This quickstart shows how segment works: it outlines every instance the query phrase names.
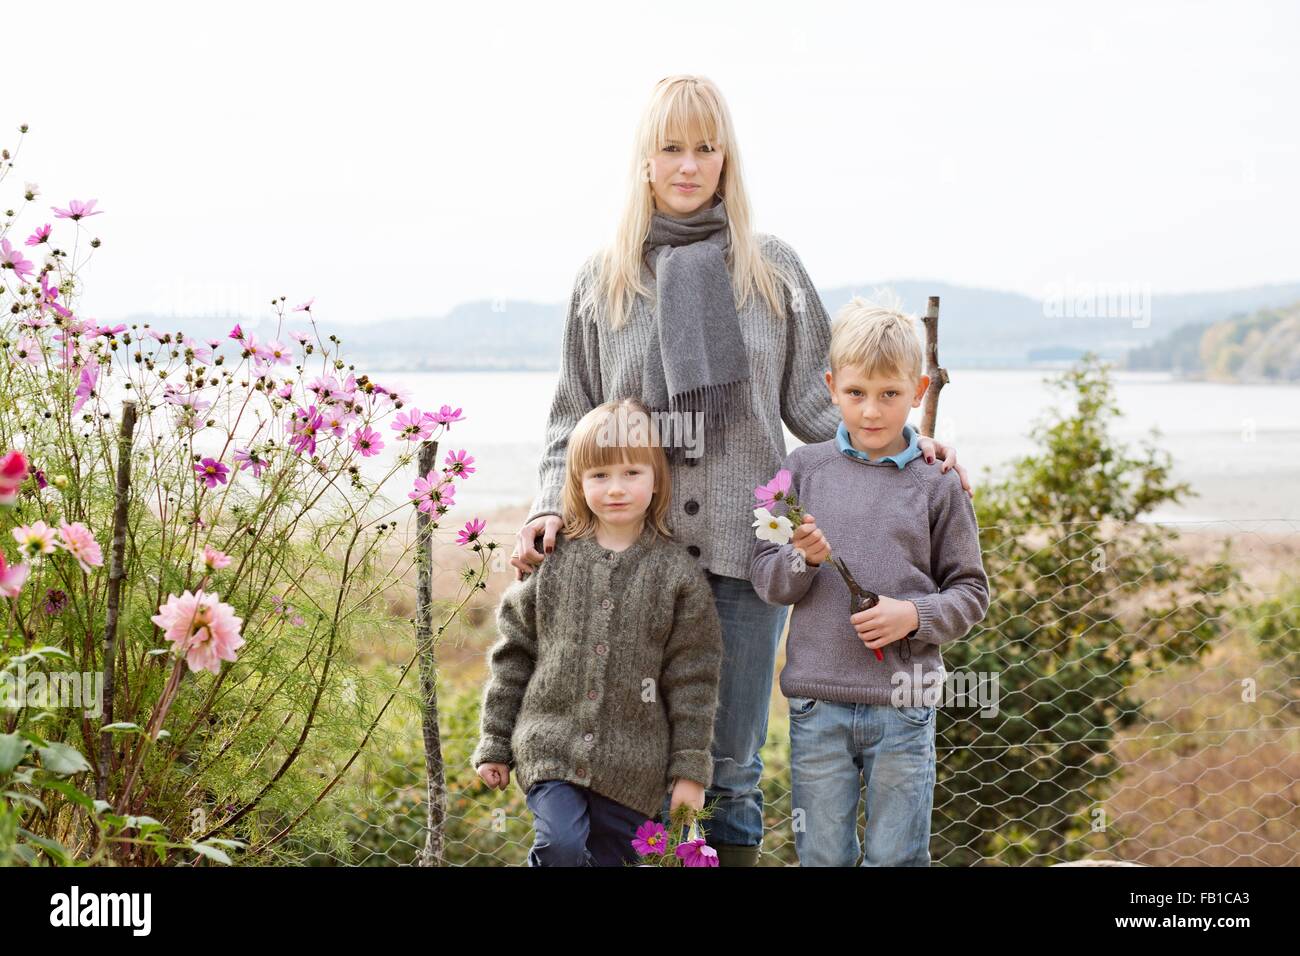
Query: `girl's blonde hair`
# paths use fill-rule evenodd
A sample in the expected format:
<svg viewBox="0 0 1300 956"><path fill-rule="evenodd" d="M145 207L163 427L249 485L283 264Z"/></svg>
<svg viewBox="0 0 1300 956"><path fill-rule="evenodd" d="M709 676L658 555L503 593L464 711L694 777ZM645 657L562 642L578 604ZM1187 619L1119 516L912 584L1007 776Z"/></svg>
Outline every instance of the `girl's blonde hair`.
<svg viewBox="0 0 1300 956"><path fill-rule="evenodd" d="M752 230L752 214L743 180L741 158L728 108L717 86L704 76L674 75L659 80L637 127L626 202L612 243L595 256L595 274L580 305L587 310L603 297L612 330L626 325L636 296L652 297L655 291L642 282L643 250L655 208L650 174L654 156L670 138L693 143L705 140L723 151L723 167L716 195L725 202L730 236L727 258L738 313L756 293L762 295L775 315L784 316L783 295L779 282L793 286L792 278L764 256Z"/></svg>
<svg viewBox="0 0 1300 956"><path fill-rule="evenodd" d="M902 311L896 296L886 304L878 304L855 295L847 304L837 311L832 328L829 361L833 374L847 366L863 368L867 377L898 373L916 384L923 374L923 352L915 318Z"/></svg>
<svg viewBox="0 0 1300 956"><path fill-rule="evenodd" d="M654 471L656 488L646 513L646 519L663 539L672 539L673 533L666 520L671 500L672 486L667 457L651 428L651 412L639 398L625 398L606 402L594 408L581 418L568 439L566 459L566 475L562 498L563 535L570 539L589 537L595 534L597 520L586 501L582 486L582 475L589 468L615 466L627 461L650 466Z"/></svg>

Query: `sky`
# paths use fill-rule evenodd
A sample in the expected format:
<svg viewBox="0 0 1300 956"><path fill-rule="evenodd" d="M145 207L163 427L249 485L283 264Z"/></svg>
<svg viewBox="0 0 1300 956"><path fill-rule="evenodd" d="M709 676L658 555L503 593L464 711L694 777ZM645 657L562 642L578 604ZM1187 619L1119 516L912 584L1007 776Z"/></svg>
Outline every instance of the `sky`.
<svg viewBox="0 0 1300 956"><path fill-rule="evenodd" d="M296 303L314 296L316 318L345 323L444 314L458 303L494 298L564 301L582 261L611 237L625 190L633 131L655 81L672 73L698 73L716 81L730 106L757 227L789 241L820 288L915 277L1042 296L1073 284L1141 286L1159 294L1300 281L1300 56L1300 5L1288 2L871 3L761 2L666 5L621 3L295 4L263 2L204 5L62 3L30 7L5 44L0 144L14 150L18 123L29 123L14 169L0 185L0 205L16 208L24 182L37 182L43 195L21 213L15 233L52 221L48 206L94 197L106 214L84 222L103 242L84 272L86 313L106 322L137 312L257 314L281 293Z"/></svg>

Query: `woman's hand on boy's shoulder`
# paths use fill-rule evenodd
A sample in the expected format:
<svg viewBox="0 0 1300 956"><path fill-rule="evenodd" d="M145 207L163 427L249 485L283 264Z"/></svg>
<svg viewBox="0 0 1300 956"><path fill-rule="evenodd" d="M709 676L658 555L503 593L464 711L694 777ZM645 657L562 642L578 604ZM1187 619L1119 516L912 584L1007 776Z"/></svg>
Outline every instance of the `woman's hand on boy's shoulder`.
<svg viewBox="0 0 1300 956"><path fill-rule="evenodd" d="M937 458L940 462L940 472L944 473L955 468L963 489L969 496L973 496L973 490L964 467L957 463L957 452L955 446L945 445L927 436L922 436L918 442L921 453L927 464L933 464Z"/></svg>

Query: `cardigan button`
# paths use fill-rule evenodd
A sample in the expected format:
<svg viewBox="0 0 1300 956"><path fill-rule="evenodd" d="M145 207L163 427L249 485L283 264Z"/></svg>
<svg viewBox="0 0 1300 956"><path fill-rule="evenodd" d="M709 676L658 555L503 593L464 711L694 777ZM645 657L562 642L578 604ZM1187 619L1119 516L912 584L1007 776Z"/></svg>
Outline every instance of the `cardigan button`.
<svg viewBox="0 0 1300 956"><path fill-rule="evenodd" d="M693 557L699 557L701 553L700 547L694 545L690 545L687 549L689 554Z"/></svg>
<svg viewBox="0 0 1300 956"><path fill-rule="evenodd" d="M612 608L612 602L608 599L602 600L601 607L604 609L608 610Z"/></svg>
<svg viewBox="0 0 1300 956"><path fill-rule="evenodd" d="M592 741L594 738L594 734L590 732L585 733L583 739L588 742Z"/></svg>
<svg viewBox="0 0 1300 956"><path fill-rule="evenodd" d="M684 509L688 515L693 515L697 514L700 508L698 501L694 500L685 502Z"/></svg>
<svg viewBox="0 0 1300 956"><path fill-rule="evenodd" d="M587 768L583 767L576 767L576 773L579 777L583 778L587 778Z"/></svg>
<svg viewBox="0 0 1300 956"><path fill-rule="evenodd" d="M597 699L598 693L594 690L590 690L587 694L588 699L593 701Z"/></svg>
<svg viewBox="0 0 1300 956"><path fill-rule="evenodd" d="M599 643L595 645L595 650L598 655L604 655L607 650L607 645L603 643Z"/></svg>

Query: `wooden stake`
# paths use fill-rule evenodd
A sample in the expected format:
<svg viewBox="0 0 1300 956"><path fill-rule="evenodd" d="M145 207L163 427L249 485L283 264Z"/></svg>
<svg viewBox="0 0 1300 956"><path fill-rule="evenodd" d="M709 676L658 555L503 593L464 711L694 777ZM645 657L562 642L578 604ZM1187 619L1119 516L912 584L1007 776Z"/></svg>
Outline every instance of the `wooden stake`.
<svg viewBox="0 0 1300 956"><path fill-rule="evenodd" d="M948 372L938 364L938 325L940 297L930 295L924 321L926 344L926 373L930 379L924 400L921 431L924 436L933 438L937 415L937 409L940 391L949 380Z"/></svg>

